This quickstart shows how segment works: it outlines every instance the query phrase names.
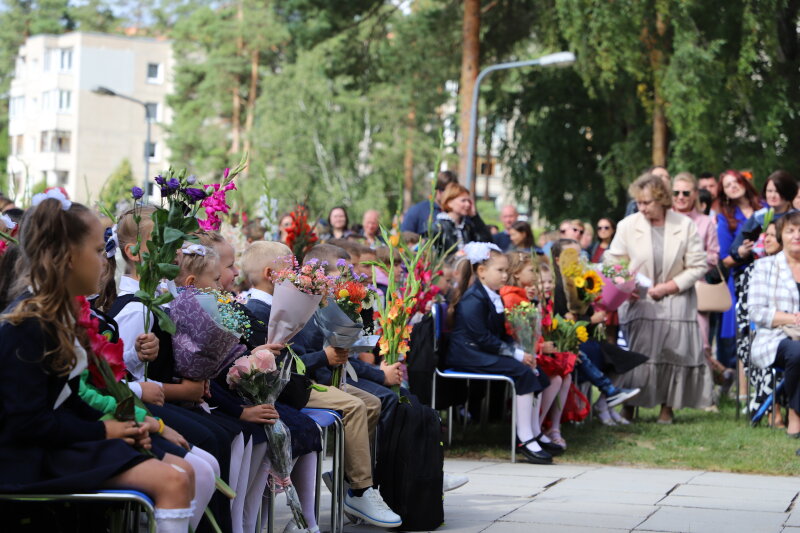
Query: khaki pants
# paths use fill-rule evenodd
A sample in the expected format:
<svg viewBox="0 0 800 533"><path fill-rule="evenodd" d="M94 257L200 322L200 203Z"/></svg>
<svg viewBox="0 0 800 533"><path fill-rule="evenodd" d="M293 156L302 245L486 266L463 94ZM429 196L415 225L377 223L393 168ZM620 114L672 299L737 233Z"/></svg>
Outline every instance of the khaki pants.
<svg viewBox="0 0 800 533"><path fill-rule="evenodd" d="M343 412L344 436L345 474L350 482L350 486L355 489L367 488L372 486L372 469L371 444L374 440L375 433L381 409L381 404L379 399L368 393L351 386L347 387L347 393L333 387L329 386L327 392L320 392L312 389L307 407L336 410Z"/></svg>

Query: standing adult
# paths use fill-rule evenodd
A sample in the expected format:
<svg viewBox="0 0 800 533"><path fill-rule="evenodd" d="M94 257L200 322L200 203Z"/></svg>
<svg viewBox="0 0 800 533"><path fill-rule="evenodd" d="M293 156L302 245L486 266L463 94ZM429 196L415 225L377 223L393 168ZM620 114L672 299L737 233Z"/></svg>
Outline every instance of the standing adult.
<svg viewBox="0 0 800 533"><path fill-rule="evenodd" d="M347 239L352 233L349 229L349 218L345 207L341 206L338 206L331 209L327 219L329 231L328 233L321 235L320 240L326 242L332 239Z"/></svg>
<svg viewBox="0 0 800 533"><path fill-rule="evenodd" d="M411 206L405 213L401 226L401 231L407 231L426 236L428 229L428 224L431 204L429 200L425 200ZM455 173L448 170L438 172L435 189L432 220L435 220L437 215L441 212L441 202L442 196L447 186L452 183L458 183L458 179Z"/></svg>
<svg viewBox="0 0 800 533"><path fill-rule="evenodd" d="M596 227L597 240L592 246L589 252L591 263L601 263L605 252L611 244L616 231L616 224L611 218L605 217L598 220Z"/></svg>
<svg viewBox="0 0 800 533"><path fill-rule="evenodd" d="M559 225L558 236L558 240L563 239L575 240L579 244L584 232L584 225L582 221L578 219L565 219ZM549 256L553 245L556 241L550 241L543 246L543 253Z"/></svg>
<svg viewBox="0 0 800 533"><path fill-rule="evenodd" d="M373 249L380 245L381 240L380 231L380 213L376 210L367 210L362 217L363 235L366 245Z"/></svg>
<svg viewBox="0 0 800 533"><path fill-rule="evenodd" d="M509 251L512 243L509 235L512 227L518 220L519 214L515 206L511 205L506 205L502 207L500 214L500 218L504 228L504 231L495 234L493 238L495 243L505 252Z"/></svg>
<svg viewBox="0 0 800 533"><path fill-rule="evenodd" d="M709 215L715 218L716 214L720 212L720 185L715 176L709 172L705 172L699 175L697 185L698 189L708 191L711 196L711 203L710 208L713 213Z"/></svg>
<svg viewBox="0 0 800 533"><path fill-rule="evenodd" d="M649 168L643 173L645 174L649 173L654 176L661 178L667 188L671 187L671 177L666 167L658 165ZM638 208L635 197L629 203L626 209L625 217L638 213Z"/></svg>
<svg viewBox="0 0 800 533"><path fill-rule="evenodd" d="M670 424L673 419L673 408L691 407L703 408L711 405L712 384L704 356L696 316L696 297L693 284L704 275L706 268L705 255L695 225L689 218L671 211L671 193L662 178L646 173L638 178L629 188L630 195L636 200L640 212L619 222L616 235L605 255L605 261L611 264L629 260L632 268L652 281L652 286L640 298L638 291L619 310L621 327L626 331L631 350L649 355L651 359L620 377L620 386L642 388L641 394L629 401L629 405L649 407L660 405L659 423Z"/></svg>
<svg viewBox="0 0 800 533"><path fill-rule="evenodd" d="M452 253L462 250L467 243L475 241L490 242L491 238L489 230L479 217L469 217L474 208L471 193L466 188L457 183L451 183L446 189L442 197L442 211L437 216L434 222L434 233L440 235L435 244L439 251Z"/></svg>

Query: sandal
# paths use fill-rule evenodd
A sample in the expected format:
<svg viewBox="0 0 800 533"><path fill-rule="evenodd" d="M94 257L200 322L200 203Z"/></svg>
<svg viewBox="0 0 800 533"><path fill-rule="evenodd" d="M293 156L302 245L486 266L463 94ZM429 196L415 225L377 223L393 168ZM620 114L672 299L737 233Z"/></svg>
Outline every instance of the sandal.
<svg viewBox="0 0 800 533"><path fill-rule="evenodd" d="M566 450L567 444L560 433L560 430L556 429L551 429L547 434L548 438L555 444L560 446Z"/></svg>
<svg viewBox="0 0 800 533"><path fill-rule="evenodd" d="M595 415L600 421L603 425L608 426L615 426L617 425L610 414L608 409L600 409L596 403L595 403L592 409L593 409Z"/></svg>

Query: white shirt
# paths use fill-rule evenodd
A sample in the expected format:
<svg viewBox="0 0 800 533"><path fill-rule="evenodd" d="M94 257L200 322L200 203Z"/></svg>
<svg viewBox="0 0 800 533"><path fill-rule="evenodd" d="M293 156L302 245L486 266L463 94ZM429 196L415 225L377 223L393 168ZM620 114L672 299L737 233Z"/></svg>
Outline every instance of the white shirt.
<svg viewBox="0 0 800 533"><path fill-rule="evenodd" d="M484 289L488 294L490 299L494 305L497 313L503 313L505 310L502 300L501 296L496 292L491 289L484 284L482 284ZM514 357L517 360L521 362L524 358L525 352L519 348L515 348Z"/></svg>
<svg viewBox="0 0 800 533"><path fill-rule="evenodd" d="M255 288L251 288L248 292L248 300L257 300L262 302L268 305L272 306L273 300L273 295L261 290Z"/></svg>
<svg viewBox="0 0 800 533"><path fill-rule="evenodd" d="M123 358L127 368L137 381L144 381L144 363L140 360L136 351L136 340L139 335L146 333L144 329L144 319L145 307L141 302L133 301L126 304L115 318L118 326L120 339L124 342ZM139 282L128 276L122 276L118 288L118 296L133 294L139 290ZM138 384L130 383L130 388L141 398L141 388ZM150 318L151 329L156 317L151 313Z"/></svg>

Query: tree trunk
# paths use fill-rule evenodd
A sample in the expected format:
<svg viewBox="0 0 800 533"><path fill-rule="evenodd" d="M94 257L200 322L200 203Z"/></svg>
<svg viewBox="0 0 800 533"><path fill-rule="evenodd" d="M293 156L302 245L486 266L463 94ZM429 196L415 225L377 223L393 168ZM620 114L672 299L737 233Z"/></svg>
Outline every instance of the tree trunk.
<svg viewBox="0 0 800 533"><path fill-rule="evenodd" d="M479 71L480 21L480 0L464 0L464 10L462 34L462 60L460 84L460 129L461 137L459 175L462 181L466 178L467 170L471 164L474 168L475 160L468 161L471 103L474 86ZM472 184L472 192L476 191L474 178Z"/></svg>
<svg viewBox="0 0 800 533"><path fill-rule="evenodd" d="M259 51L256 49L252 49L250 55L250 84L246 108L244 144L244 152L249 154L251 147L251 136L254 123L255 109L257 97L258 85Z"/></svg>
<svg viewBox="0 0 800 533"><path fill-rule="evenodd" d="M232 105L231 132L231 146L229 152L234 154L240 152L241 138L241 96L240 94L241 80L237 71L232 77L231 81ZM243 8L243 2L240 0L237 6L237 35L236 40L237 58L242 57L244 50L244 42L242 34L244 17Z"/></svg>
<svg viewBox="0 0 800 533"><path fill-rule="evenodd" d="M651 66L654 78L653 89L653 109L652 120L653 124L652 137L652 165L657 166L666 166L668 143L668 128L665 113L665 103L662 95L661 84L663 77L661 70L665 67L663 50L667 49L665 38L668 29L667 17L658 11L655 24L657 36L652 45L650 53Z"/></svg>
<svg viewBox="0 0 800 533"><path fill-rule="evenodd" d="M407 118L406 133L404 160L404 176L403 199L403 210L406 211L412 204L413 198L414 178L413 174L414 166L413 139L414 139L416 124L416 112L415 105L412 100Z"/></svg>

